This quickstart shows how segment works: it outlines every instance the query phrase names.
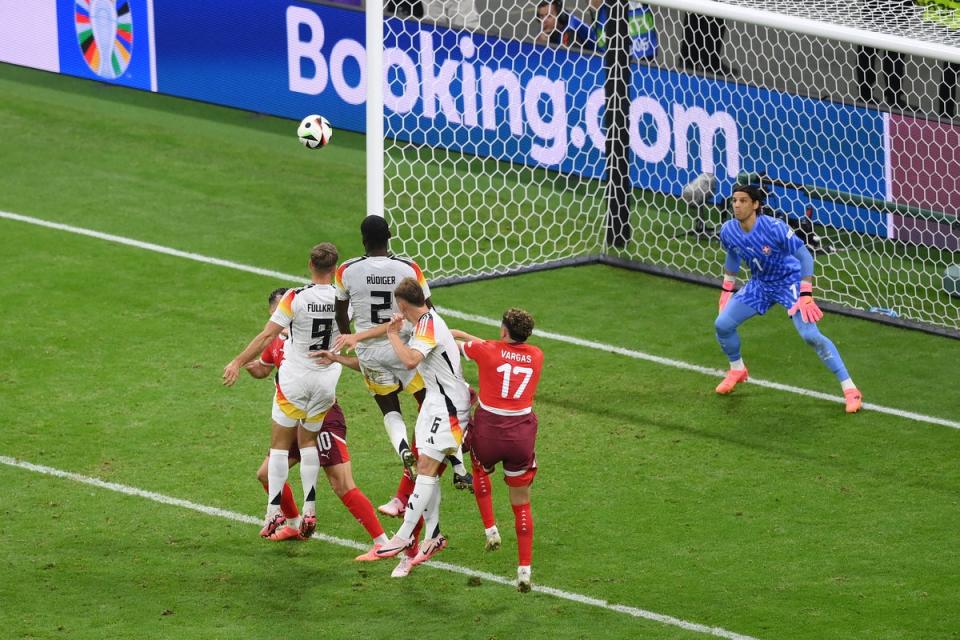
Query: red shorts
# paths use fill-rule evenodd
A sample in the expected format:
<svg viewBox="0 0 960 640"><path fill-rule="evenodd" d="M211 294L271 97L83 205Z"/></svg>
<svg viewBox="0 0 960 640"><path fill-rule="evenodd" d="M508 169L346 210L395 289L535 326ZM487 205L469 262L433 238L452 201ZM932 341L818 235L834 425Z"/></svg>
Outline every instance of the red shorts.
<svg viewBox="0 0 960 640"><path fill-rule="evenodd" d="M350 458L346 440L346 420L342 410L335 402L325 415L322 427L317 434L317 443L321 467L327 467L349 462ZM294 441L289 450L289 460L299 463L301 458L298 443Z"/></svg>
<svg viewBox="0 0 960 640"><path fill-rule="evenodd" d="M483 467L490 472L496 464L502 464L507 484L514 486L525 486L531 483L536 472L535 442L538 428L538 421L535 413L518 416L504 416L490 412L481 407L477 407L467 433L467 442L464 448L469 448L472 456Z"/></svg>

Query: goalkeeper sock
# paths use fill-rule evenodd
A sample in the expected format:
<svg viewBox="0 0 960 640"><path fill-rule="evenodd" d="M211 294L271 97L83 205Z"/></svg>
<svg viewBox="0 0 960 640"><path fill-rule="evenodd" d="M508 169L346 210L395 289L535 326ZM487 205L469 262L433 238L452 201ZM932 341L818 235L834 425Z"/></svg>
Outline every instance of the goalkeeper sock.
<svg viewBox="0 0 960 640"><path fill-rule="evenodd" d="M841 386L843 391L852 390L857 388L852 379L848 377L848 378L841 380Z"/></svg>
<svg viewBox="0 0 960 640"><path fill-rule="evenodd" d="M832 341L820 332L815 323L803 323L799 313L794 315L792 319L798 332L807 344L813 348L823 363L841 382L850 378L844 363L836 347Z"/></svg>

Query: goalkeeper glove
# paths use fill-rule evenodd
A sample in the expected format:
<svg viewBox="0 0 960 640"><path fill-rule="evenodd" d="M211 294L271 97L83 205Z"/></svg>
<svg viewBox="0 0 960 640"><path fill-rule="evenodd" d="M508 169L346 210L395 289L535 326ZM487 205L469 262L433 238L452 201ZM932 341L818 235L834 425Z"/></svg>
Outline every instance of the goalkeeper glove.
<svg viewBox="0 0 960 640"><path fill-rule="evenodd" d="M718 304L718 312L721 312L727 304L734 292L735 279L724 275L724 280L722 286L722 292Z"/></svg>
<svg viewBox="0 0 960 640"><path fill-rule="evenodd" d="M813 286L811 282L803 281L800 286L800 292L796 303L788 310L788 315L792 317L799 311L801 315L802 320L807 323L815 323L823 318L823 312L817 305L813 298Z"/></svg>

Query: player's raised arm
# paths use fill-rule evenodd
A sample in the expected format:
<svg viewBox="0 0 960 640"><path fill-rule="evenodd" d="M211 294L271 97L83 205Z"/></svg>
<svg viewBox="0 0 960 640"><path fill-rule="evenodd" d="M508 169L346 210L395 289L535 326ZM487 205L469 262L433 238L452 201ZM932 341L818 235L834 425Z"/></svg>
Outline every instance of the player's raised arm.
<svg viewBox="0 0 960 640"><path fill-rule="evenodd" d="M386 327L386 334L398 357L403 365L408 369L415 369L425 357L423 353L406 345L400 336L400 331L403 325L404 320L404 316L398 313L393 316L390 322L380 326Z"/></svg>
<svg viewBox="0 0 960 640"><path fill-rule="evenodd" d="M483 339L472 335L463 331L455 329L450 329L451 333L456 340L463 342L482 341Z"/></svg>
<svg viewBox="0 0 960 640"><path fill-rule="evenodd" d="M229 362L225 367L223 373L223 384L226 386L232 386L236 381L239 375L240 368L253 359L257 354L261 353L268 344L280 334L284 327L269 320L262 331L255 337L251 341L244 350Z"/></svg>

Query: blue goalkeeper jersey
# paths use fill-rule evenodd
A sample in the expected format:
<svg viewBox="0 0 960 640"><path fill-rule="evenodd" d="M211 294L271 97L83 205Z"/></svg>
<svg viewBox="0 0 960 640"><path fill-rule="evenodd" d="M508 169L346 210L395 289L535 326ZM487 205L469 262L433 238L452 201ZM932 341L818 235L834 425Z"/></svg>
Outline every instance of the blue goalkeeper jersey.
<svg viewBox="0 0 960 640"><path fill-rule="evenodd" d="M750 270L751 278L769 285L789 285L801 280L801 262L793 255L804 245L787 223L765 215L758 215L754 226L750 232L744 232L735 218L723 223L720 233L720 240L725 250L740 261L747 263Z"/></svg>

